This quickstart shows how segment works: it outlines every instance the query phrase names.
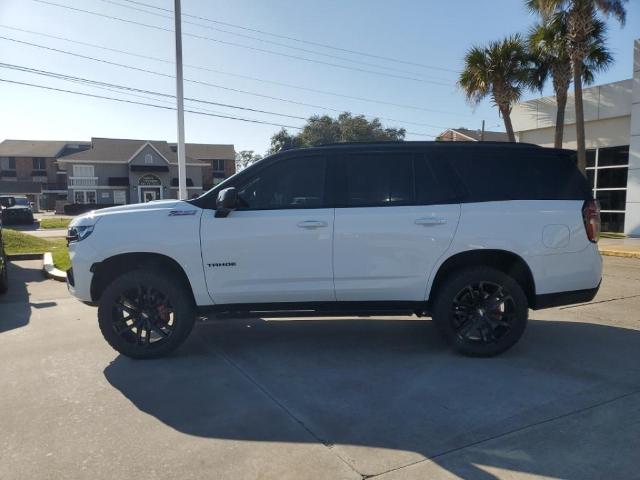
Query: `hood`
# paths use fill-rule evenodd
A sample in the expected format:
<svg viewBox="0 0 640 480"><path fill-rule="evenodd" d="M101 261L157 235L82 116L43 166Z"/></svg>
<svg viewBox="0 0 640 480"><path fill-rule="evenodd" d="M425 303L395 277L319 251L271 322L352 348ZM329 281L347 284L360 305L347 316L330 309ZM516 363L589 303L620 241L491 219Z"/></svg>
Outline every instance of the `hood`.
<svg viewBox="0 0 640 480"><path fill-rule="evenodd" d="M95 210L91 211L87 213L76 217L69 225L74 226L95 224L101 218L113 215L132 214L136 214L150 212L178 210L199 210L198 208L187 202L179 200L160 200L150 202L124 205Z"/></svg>
<svg viewBox="0 0 640 480"><path fill-rule="evenodd" d="M7 207L7 210L31 210L31 207L24 205L15 205L11 207Z"/></svg>

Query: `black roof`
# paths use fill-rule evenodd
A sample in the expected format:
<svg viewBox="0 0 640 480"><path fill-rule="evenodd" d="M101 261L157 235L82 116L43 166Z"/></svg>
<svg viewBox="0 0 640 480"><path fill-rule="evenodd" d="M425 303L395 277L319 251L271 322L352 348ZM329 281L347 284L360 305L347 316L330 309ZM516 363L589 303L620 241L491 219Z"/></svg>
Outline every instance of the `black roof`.
<svg viewBox="0 0 640 480"><path fill-rule="evenodd" d="M544 147L531 143L488 141L479 142L473 141L445 142L438 141L382 141L378 142L346 142L332 143L311 147L306 147L287 150L285 151L331 148L341 148L386 147L391 147L395 146L402 147L431 147L436 146L439 148L482 148L490 146L504 148L536 148L540 149Z"/></svg>

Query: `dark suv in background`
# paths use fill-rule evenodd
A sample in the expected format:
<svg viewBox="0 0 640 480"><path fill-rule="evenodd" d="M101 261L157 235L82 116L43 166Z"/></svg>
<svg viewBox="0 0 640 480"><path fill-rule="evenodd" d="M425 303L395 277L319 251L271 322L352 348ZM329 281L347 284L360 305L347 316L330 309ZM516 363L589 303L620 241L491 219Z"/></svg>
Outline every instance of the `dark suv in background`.
<svg viewBox="0 0 640 480"><path fill-rule="evenodd" d="M23 196L17 196L13 197L5 196L0 196L0 202L4 203L3 200L11 198L13 201L13 206L9 207L4 207L2 211L2 222L7 225L12 224L31 224L34 222L34 218L30 203L27 197Z"/></svg>
<svg viewBox="0 0 640 480"><path fill-rule="evenodd" d="M8 272L7 274L8 264L4 248L3 227L2 217L4 217L4 212L9 209L15 206L15 198L7 196L0 196L0 295L6 292L8 288Z"/></svg>

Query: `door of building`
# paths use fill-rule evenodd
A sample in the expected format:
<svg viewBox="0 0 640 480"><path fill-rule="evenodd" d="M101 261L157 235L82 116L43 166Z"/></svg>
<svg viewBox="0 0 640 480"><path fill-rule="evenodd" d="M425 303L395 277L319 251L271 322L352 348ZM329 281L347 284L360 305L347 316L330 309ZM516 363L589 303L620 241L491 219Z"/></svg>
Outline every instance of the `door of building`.
<svg viewBox="0 0 640 480"><path fill-rule="evenodd" d="M160 199L160 187L140 187L140 202L143 203Z"/></svg>

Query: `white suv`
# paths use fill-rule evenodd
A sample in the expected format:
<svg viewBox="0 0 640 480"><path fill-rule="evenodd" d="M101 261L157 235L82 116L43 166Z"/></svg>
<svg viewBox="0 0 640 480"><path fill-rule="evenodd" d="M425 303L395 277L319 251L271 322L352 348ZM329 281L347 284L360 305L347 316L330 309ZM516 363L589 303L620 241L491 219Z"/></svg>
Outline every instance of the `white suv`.
<svg viewBox="0 0 640 480"><path fill-rule="evenodd" d="M107 342L120 353L137 359L161 356L178 347L190 333L197 315L233 316L255 314L265 317L293 312L297 315L403 315L432 316L446 340L460 353L482 356L499 354L516 343L525 329L529 310L589 301L595 296L601 280L602 264L596 244L599 232L599 210L586 181L575 165L575 153L523 144L402 142L370 144L342 144L283 152L267 158L238 173L193 201L168 200L103 209L76 218L69 227L68 240L73 267L68 273L68 289L81 300L98 306L98 323Z"/></svg>

